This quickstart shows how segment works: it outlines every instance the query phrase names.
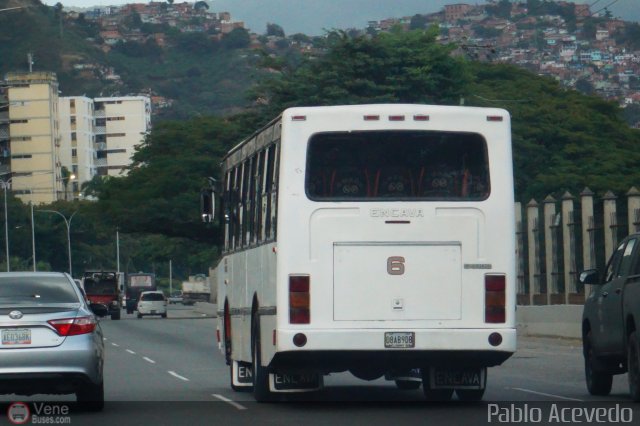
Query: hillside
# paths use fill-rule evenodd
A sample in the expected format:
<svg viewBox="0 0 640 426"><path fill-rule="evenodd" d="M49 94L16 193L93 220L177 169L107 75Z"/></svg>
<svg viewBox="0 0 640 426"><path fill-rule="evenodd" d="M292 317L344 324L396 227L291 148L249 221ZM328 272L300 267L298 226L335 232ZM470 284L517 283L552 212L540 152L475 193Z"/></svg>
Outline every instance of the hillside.
<svg viewBox="0 0 640 426"><path fill-rule="evenodd" d="M204 34L179 32L170 28L152 28L146 30L163 32L167 43L162 49L155 43L129 41L115 45L107 51L99 38L100 28L94 23L83 18L71 17L54 7L44 6L37 0L0 0L0 8L20 6L24 9L0 12L0 76L10 71L28 71L27 54L31 53L34 58L33 69L57 72L62 96L113 96L143 93L170 101L153 106L155 118L186 118L198 113L211 114L229 113L247 104L244 93L256 77L255 61L259 58L247 54L239 48L246 46L247 41L236 45L233 35L214 42ZM129 23L127 31L141 30L135 23Z"/></svg>

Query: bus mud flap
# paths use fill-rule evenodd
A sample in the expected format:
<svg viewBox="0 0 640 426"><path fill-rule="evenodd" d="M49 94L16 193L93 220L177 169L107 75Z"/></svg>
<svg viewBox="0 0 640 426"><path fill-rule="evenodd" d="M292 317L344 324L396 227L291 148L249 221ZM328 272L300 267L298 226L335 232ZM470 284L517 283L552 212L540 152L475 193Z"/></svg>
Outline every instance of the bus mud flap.
<svg viewBox="0 0 640 426"><path fill-rule="evenodd" d="M232 365L233 371L232 369L233 384L235 387L242 388L249 388L253 386L253 379L252 368L251 363L244 362L238 361L233 361Z"/></svg>
<svg viewBox="0 0 640 426"><path fill-rule="evenodd" d="M269 375L270 392L281 393L310 392L320 391L323 387L323 377L321 374L312 372L274 372Z"/></svg>

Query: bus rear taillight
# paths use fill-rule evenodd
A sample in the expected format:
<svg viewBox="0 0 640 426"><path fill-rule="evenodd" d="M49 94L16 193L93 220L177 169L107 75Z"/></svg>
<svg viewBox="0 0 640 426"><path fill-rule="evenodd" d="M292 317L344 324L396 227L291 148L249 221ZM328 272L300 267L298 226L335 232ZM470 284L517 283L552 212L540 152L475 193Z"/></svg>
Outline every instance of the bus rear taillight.
<svg viewBox="0 0 640 426"><path fill-rule="evenodd" d="M505 275L485 275L485 323L506 323L505 304L505 297L506 279Z"/></svg>
<svg viewBox="0 0 640 426"><path fill-rule="evenodd" d="M307 275L289 275L289 315L291 324L310 324L310 277Z"/></svg>

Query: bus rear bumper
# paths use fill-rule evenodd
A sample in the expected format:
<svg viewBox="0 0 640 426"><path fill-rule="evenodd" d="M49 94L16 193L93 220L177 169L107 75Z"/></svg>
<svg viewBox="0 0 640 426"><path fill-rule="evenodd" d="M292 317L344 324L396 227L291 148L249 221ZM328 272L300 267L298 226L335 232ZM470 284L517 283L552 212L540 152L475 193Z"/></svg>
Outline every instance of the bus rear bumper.
<svg viewBox="0 0 640 426"><path fill-rule="evenodd" d="M467 366L488 367L500 365L516 351L516 328L498 328L494 329L459 329L399 330L399 332L415 333L414 347L406 348L385 348L385 333L397 331L389 329L348 330L278 330L277 335L278 350L275 354L271 363L273 367L301 368L309 365L334 371L345 370L361 364L383 364L395 368L421 368L427 366ZM301 347L294 346L293 337L302 332L306 337L307 343ZM495 333L501 334L502 342L494 347L489 341L489 336Z"/></svg>

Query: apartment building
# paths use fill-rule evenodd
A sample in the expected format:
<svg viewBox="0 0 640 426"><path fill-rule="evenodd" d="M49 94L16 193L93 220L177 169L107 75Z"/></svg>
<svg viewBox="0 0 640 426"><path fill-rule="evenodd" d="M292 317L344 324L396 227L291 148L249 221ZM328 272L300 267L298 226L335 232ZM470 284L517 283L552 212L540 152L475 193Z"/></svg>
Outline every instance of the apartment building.
<svg viewBox="0 0 640 426"><path fill-rule="evenodd" d="M61 166L67 170L63 174L63 183L65 191L64 199L78 199L82 184L91 180L97 173L95 162L96 158L94 124L94 103L91 98L79 96L77 97L63 97L59 98L60 129L61 141L59 155Z"/></svg>
<svg viewBox="0 0 640 426"><path fill-rule="evenodd" d="M124 176L136 146L143 142L146 133L150 130L151 110L150 98L143 96L117 97L92 99L84 96L59 97L57 76L50 72L8 73L0 84L0 180L7 183L15 195L24 202L40 204L81 198L82 184L98 176Z"/></svg>
<svg viewBox="0 0 640 426"><path fill-rule="evenodd" d="M10 172L10 153L9 148L10 144L9 123L9 111L8 88L6 82L0 80L0 179Z"/></svg>
<svg viewBox="0 0 640 426"><path fill-rule="evenodd" d="M15 195L24 202L31 202L35 204L50 203L60 199L62 194L61 166L58 152L60 143L58 115L58 82L55 73L47 72L32 72L28 73L7 73L5 80L7 87L10 143L5 147L8 152L10 162L8 166L11 173L11 188Z"/></svg>
<svg viewBox="0 0 640 426"><path fill-rule="evenodd" d="M142 143L146 134L151 128L151 109L150 98L143 96L100 98L94 99L95 138L96 154L97 158L95 163L98 176L121 176L126 175L126 169L131 163L131 158L137 145Z"/></svg>

